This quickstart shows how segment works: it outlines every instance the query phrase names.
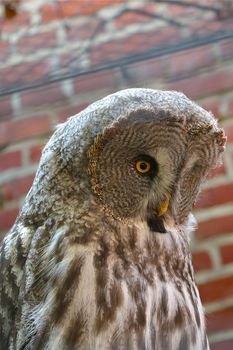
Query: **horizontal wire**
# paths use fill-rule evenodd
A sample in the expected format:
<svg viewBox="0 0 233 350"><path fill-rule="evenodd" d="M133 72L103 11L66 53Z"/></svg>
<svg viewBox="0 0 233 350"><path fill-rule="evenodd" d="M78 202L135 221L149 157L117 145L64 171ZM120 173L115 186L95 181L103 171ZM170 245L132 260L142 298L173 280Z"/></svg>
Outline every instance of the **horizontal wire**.
<svg viewBox="0 0 233 350"><path fill-rule="evenodd" d="M95 66L89 69L81 71L77 69L75 69L66 73L55 76L29 84L25 84L18 86L17 85L13 87L0 90L0 97L19 92L52 84L58 82L70 79L84 76L112 69L117 68L131 64L144 61L149 59L161 57L170 54L206 45L220 41L233 38L233 31L222 31L203 37L192 40L185 40L174 45L163 47L159 47L149 50L145 52L126 56L122 58L101 65Z"/></svg>

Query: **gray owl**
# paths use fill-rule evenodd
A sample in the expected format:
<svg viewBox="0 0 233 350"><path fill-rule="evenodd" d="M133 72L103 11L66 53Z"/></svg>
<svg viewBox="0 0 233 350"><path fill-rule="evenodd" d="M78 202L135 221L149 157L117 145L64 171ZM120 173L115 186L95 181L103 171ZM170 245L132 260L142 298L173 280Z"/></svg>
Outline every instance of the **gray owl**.
<svg viewBox="0 0 233 350"><path fill-rule="evenodd" d="M148 89L127 89L103 98L59 126L44 150L34 182L15 224L3 241L0 254L0 340L1 350L127 350L209 350L202 307L194 278L189 245L189 235L195 221L190 213L202 183L211 167L216 166L224 149L225 141L223 130L219 129L213 116L192 102L181 93Z"/></svg>

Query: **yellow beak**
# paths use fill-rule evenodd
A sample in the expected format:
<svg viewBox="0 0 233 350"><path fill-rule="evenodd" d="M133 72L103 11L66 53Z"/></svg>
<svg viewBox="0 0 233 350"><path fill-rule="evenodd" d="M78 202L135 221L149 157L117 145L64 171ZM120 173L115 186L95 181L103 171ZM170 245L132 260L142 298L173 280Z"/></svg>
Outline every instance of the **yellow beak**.
<svg viewBox="0 0 233 350"><path fill-rule="evenodd" d="M158 208L158 212L157 215L160 216L164 215L166 212L168 208L170 199L170 194L162 203L159 209Z"/></svg>

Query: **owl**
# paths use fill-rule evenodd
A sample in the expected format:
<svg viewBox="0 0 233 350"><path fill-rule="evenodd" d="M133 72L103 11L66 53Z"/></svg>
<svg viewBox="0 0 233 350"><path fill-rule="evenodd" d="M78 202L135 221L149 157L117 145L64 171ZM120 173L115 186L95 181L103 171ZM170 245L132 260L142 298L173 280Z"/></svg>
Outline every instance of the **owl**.
<svg viewBox="0 0 233 350"><path fill-rule="evenodd" d="M189 236L195 225L191 211L203 181L210 169L219 163L225 144L225 136L212 115L178 92L138 88L119 91L96 102L58 127L43 151L35 179L15 224L3 241L0 254L0 346L2 350L152 350L209 350L202 305L194 279L189 242Z"/></svg>

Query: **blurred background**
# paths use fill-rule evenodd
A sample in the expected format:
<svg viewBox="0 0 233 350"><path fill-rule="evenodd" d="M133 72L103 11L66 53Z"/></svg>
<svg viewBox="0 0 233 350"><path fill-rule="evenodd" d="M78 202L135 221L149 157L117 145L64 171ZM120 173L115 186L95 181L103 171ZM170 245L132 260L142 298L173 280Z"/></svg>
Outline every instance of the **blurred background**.
<svg viewBox="0 0 233 350"><path fill-rule="evenodd" d="M212 350L233 350L233 0L227 0L34 0L1 0L0 5L0 234L1 240L13 223L33 180L42 149L53 131L56 124L65 121L68 117L77 113L92 102L106 95L127 87L144 87L182 91L216 116L228 137L228 143L222 166L211 172L195 210L199 224L198 229L192 240L193 260L198 285L207 314L208 332Z"/></svg>

